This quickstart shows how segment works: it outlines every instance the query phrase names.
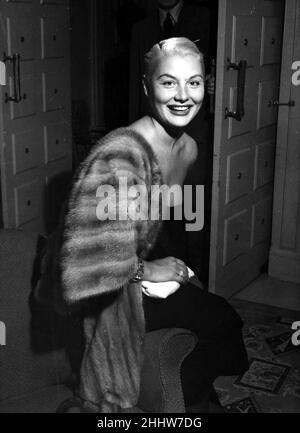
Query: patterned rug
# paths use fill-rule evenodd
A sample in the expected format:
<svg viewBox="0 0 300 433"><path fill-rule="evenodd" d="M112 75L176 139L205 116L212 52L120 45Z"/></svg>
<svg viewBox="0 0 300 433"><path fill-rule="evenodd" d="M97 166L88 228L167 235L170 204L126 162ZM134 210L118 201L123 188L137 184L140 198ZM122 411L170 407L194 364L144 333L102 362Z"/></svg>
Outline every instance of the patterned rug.
<svg viewBox="0 0 300 433"><path fill-rule="evenodd" d="M240 376L218 378L214 384L221 404L226 413L254 413L258 412L269 413L300 413L300 346L296 347L291 342L291 323L300 319L300 313L292 311L236 299L230 301L244 321L243 335L250 363L249 371Z"/></svg>

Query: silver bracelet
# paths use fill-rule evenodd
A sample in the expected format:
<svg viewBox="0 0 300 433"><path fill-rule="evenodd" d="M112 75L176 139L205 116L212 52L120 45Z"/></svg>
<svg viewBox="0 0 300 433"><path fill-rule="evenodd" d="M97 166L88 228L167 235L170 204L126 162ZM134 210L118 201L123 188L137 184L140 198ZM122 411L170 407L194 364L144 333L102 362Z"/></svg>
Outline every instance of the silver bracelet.
<svg viewBox="0 0 300 433"><path fill-rule="evenodd" d="M144 270L144 261L142 259L138 258L138 265L136 273L134 277L134 278L131 279L131 282L139 282L143 280Z"/></svg>

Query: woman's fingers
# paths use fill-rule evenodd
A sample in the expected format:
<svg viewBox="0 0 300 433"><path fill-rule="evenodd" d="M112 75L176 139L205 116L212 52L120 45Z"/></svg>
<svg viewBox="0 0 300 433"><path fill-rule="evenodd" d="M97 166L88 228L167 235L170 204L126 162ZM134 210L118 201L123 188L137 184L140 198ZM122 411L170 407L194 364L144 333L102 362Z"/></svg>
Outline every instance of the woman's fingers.
<svg viewBox="0 0 300 433"><path fill-rule="evenodd" d="M171 258L173 259L173 263L175 263L175 271L179 278L181 283L183 283L187 281L189 277L188 274L188 270L186 265L182 260L175 258Z"/></svg>
<svg viewBox="0 0 300 433"><path fill-rule="evenodd" d="M186 266L184 265L185 266L181 266L177 269L177 273L181 279L182 282L186 282L188 279L188 271Z"/></svg>
<svg viewBox="0 0 300 433"><path fill-rule="evenodd" d="M183 275L178 272L174 272L172 278L171 276L171 280L177 281L178 283L183 284L186 282L186 281Z"/></svg>
<svg viewBox="0 0 300 433"><path fill-rule="evenodd" d="M165 263L173 275L170 279L174 279L181 284L183 284L187 282L189 278L188 273L188 269L184 261L172 256L166 258L166 262Z"/></svg>

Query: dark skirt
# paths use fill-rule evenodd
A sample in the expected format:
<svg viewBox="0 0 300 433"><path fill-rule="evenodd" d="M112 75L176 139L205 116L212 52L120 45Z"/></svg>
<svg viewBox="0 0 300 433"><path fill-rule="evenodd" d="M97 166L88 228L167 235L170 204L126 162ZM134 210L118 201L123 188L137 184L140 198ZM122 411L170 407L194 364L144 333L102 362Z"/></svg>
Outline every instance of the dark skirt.
<svg viewBox="0 0 300 433"><path fill-rule="evenodd" d="M248 360L242 336L242 329L243 323L239 315L224 298L217 296L188 283L180 287L177 292L165 299L155 299L144 295L144 307L147 332L159 329L175 327L188 329L194 331L197 335L199 340L194 350L183 362L181 373L184 395L186 406L197 402L207 391L217 377L221 375L228 376L241 374L249 368Z"/></svg>

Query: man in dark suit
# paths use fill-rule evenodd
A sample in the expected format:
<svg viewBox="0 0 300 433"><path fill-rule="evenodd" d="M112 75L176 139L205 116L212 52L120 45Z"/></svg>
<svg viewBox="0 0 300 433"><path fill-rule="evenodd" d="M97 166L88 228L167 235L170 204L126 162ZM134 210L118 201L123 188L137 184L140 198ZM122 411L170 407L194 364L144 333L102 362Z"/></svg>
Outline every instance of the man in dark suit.
<svg viewBox="0 0 300 433"><path fill-rule="evenodd" d="M199 5L190 5L182 0L156 0L156 7L149 16L139 22L133 27L131 41L130 77L129 98L129 118L131 122L146 114L149 110L142 86L142 78L144 71L144 56L156 42L171 37L186 37L195 42L200 50L204 55L206 69L208 68L211 54L210 39L210 9ZM187 133L195 139L198 145L198 157L196 162L189 173L186 183L192 185L201 184L205 185L205 218L204 229L200 232L194 232L188 233L188 248L190 255L190 262L194 264L194 270L201 279L206 283L208 276L209 240L210 222L211 183L212 165L212 135L209 129L208 96L206 96L201 109L196 117L187 128ZM210 87L210 93L214 92L214 82Z"/></svg>

